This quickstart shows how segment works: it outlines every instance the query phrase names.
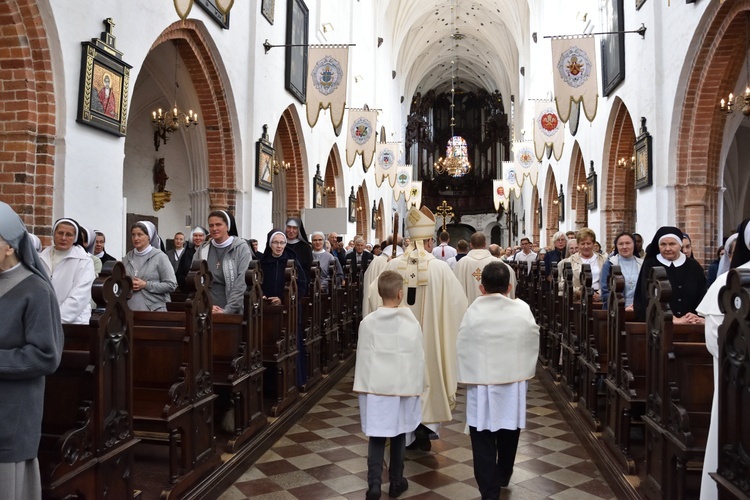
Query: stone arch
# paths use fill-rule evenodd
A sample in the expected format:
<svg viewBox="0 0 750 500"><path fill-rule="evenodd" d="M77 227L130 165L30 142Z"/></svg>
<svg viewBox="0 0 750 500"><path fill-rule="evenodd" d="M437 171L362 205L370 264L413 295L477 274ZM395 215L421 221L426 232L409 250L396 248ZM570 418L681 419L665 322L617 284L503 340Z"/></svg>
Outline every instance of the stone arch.
<svg viewBox="0 0 750 500"><path fill-rule="evenodd" d="M634 157L634 146L636 138L633 121L625 104L620 98L616 96L608 124L609 151L605 153L606 168L602 169L604 173L601 184L604 197L603 221L605 234L600 235L602 246L608 246L613 241L616 235L623 231L635 232L636 214L636 197L634 165L629 164ZM628 166L624 168L618 166L618 161L624 158Z"/></svg>
<svg viewBox="0 0 750 500"><path fill-rule="evenodd" d="M230 107L228 97L232 93L222 77L225 73L218 58L218 52L201 22L188 19L176 22L166 28L152 45L151 50L168 41L173 42L190 76L196 92L200 108L200 120L205 136L207 156L207 177L209 210L222 209L236 213L237 194L236 151L234 126L232 121L233 111Z"/></svg>
<svg viewBox="0 0 750 500"><path fill-rule="evenodd" d="M545 232L548 239L556 232L559 230L559 214L560 212L558 191L556 179L553 171L551 165L548 165L546 177L545 193L546 207L546 223Z"/></svg>
<svg viewBox="0 0 750 500"><path fill-rule="evenodd" d="M9 0L0 3L0 17L3 21L3 49L0 53L0 68L5 68L0 74L0 114L3 124L0 135L0 199L10 205L21 217L31 232L41 235L50 235L53 218L53 202L57 124L55 92L52 57L44 21L36 0ZM47 236L42 236L48 244Z"/></svg>
<svg viewBox="0 0 750 500"><path fill-rule="evenodd" d="M325 204L326 208L336 208L338 205L338 194L343 191L343 184L340 152L336 143L331 148L327 159L324 177L324 187L326 191L326 200Z"/></svg>
<svg viewBox="0 0 750 500"><path fill-rule="evenodd" d="M356 215L356 234L365 238L366 242L369 242L370 221L369 206L369 199L366 186L363 180L363 182L357 190L355 207Z"/></svg>
<svg viewBox="0 0 750 500"><path fill-rule="evenodd" d="M588 226L588 210L587 206L586 193L577 189L578 186L586 185L586 171L582 152L577 140L574 144L571 159L571 165L569 171L568 193L571 198L570 203L571 211L575 212L575 230Z"/></svg>
<svg viewBox="0 0 750 500"><path fill-rule="evenodd" d="M285 191L285 205L286 217L300 217L302 208L307 207L306 199L308 179L306 174L307 170L304 151L304 146L299 117L294 105L291 105L284 110L279 120L273 145L280 150L281 155L277 154L281 161L289 164L289 168L284 172L282 185Z"/></svg>
<svg viewBox="0 0 750 500"><path fill-rule="evenodd" d="M697 29L692 57L686 57L686 78L680 78L684 83L675 96L675 105L681 108L676 140L675 206L676 224L692 236L695 258L702 262L711 257L714 247L719 244L719 216L718 197L721 187L721 167L720 160L724 143L724 131L727 118L721 113L718 105L719 99L734 90L746 60L736 56L747 52L745 47L747 15L750 11L750 0L742 0L734 2L725 2L708 9L705 16L706 29Z"/></svg>

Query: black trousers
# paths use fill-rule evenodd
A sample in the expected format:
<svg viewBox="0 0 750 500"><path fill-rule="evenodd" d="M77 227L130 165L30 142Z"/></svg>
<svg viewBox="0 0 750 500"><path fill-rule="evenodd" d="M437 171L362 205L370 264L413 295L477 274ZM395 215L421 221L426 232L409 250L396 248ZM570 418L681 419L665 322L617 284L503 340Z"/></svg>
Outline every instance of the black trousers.
<svg viewBox="0 0 750 500"><path fill-rule="evenodd" d="M387 438L383 437L370 437L368 445L368 487L382 484L382 473L383 461L386 443ZM401 434L391 438L389 477L390 483L399 482L403 476L405 448L405 434Z"/></svg>
<svg viewBox="0 0 750 500"><path fill-rule="evenodd" d="M494 432L487 430L478 431L475 427L470 427L474 468L474 473L481 495L482 500L496 500L500 498L501 487L507 486L511 478L521 429L511 430L501 429Z"/></svg>

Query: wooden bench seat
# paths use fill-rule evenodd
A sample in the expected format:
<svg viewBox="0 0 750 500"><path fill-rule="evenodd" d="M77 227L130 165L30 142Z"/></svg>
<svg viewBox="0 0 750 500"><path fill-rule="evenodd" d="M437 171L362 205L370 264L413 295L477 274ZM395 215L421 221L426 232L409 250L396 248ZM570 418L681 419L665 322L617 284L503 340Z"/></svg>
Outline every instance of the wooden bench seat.
<svg viewBox="0 0 750 500"><path fill-rule="evenodd" d="M186 300L184 313L168 312L134 312L133 354L134 364L133 391L134 425L139 437L150 442L169 443L169 476L163 488L163 496L178 496L192 487L210 470L221 462L216 450L213 425L214 421L213 403L216 398L212 382L212 333L210 288L211 278L206 262L196 263L197 270L187 282L195 287L191 299Z"/></svg>
<svg viewBox="0 0 750 500"><path fill-rule="evenodd" d="M129 345L132 328L132 317L126 303L132 288L132 282L126 275L122 263L107 264L92 286L92 294L98 306L88 325L64 325L65 343L60 365L55 373L46 377L45 396L39 452L39 458L44 498L66 498L76 495L87 498L130 498L135 494L130 473L133 463L133 449L138 441L133 434L131 389L132 365Z"/></svg>

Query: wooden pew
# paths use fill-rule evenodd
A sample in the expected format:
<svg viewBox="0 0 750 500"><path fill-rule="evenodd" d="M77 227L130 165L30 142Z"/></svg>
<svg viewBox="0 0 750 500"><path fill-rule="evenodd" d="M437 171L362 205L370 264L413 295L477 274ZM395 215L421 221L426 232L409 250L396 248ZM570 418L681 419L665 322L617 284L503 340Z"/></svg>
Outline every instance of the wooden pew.
<svg viewBox="0 0 750 500"><path fill-rule="evenodd" d="M133 389L134 407L134 425L138 436L145 440L169 444L169 476L162 493L164 497L179 496L197 483L209 471L221 462L216 450L213 427L213 403L216 397L213 390L212 369L212 332L210 288L211 278L206 262L199 262L200 270L189 283L196 288L191 298L185 304L185 312L135 312L133 353L134 365ZM177 327L175 315L183 318Z"/></svg>
<svg viewBox="0 0 750 500"><path fill-rule="evenodd" d="M126 302L132 290L132 283L120 261L106 265L92 287L92 295L99 307L94 312L88 325L64 325L65 345L60 366L55 373L46 377L42 435L38 455L42 480L43 496L47 498L105 498L132 498L134 493L132 481L133 448L138 441L134 436L132 417L132 360L130 346L132 338L132 316Z"/></svg>
<svg viewBox="0 0 750 500"><path fill-rule="evenodd" d="M293 260L288 260L285 272L284 296L282 298L282 305L263 304L262 350L263 365L266 369L263 387L265 398L269 400L269 414L273 417L279 417L299 396L296 380L298 348L297 350L298 314L297 273Z"/></svg>
<svg viewBox="0 0 750 500"><path fill-rule="evenodd" d="M668 306L672 291L664 268L656 267L651 272L649 284L650 297L647 313L648 335L647 397L646 412L643 418L646 429L646 479L640 487L649 498L681 499L698 497L713 394L713 359L704 346L704 325L676 325L672 323L672 314Z"/></svg>
<svg viewBox="0 0 750 500"><path fill-rule="evenodd" d="M747 422L750 411L750 382L747 377L750 372L750 302L750 271L745 269L730 270L725 287L719 297L721 308L725 313L724 321L719 331L719 371L718 438L718 470L710 475L717 483L720 500L741 499L747 500L750 496L750 462L747 458L747 451L750 447L750 427Z"/></svg>
<svg viewBox="0 0 750 500"><path fill-rule="evenodd" d="M642 458L642 453L633 454L636 438L635 433L639 436L638 442L643 442L642 435L643 424L640 418L645 409L646 389L645 381L646 371L647 331L646 324L635 322L635 315L633 311L625 311L623 294L625 283L619 266L612 266L609 281L610 293L608 307L607 373L604 382L606 394L606 407L602 435L602 439L607 449L627 474L636 474L636 461Z"/></svg>
<svg viewBox="0 0 750 500"><path fill-rule="evenodd" d="M339 335L337 349L338 357L343 361L353 355L354 342L355 300L357 291L357 287L355 283L355 277L357 273L353 270L349 260L344 268L345 285L336 290L339 295L338 300L341 312L338 323Z"/></svg>
<svg viewBox="0 0 750 500"><path fill-rule="evenodd" d="M233 415L232 434L227 443L227 452L235 452L267 424L267 418L263 411L263 365L261 356L262 302L262 272L258 261L251 261L244 277L247 286L244 298L243 314L212 314L213 332L213 382L216 393L222 395L219 399L224 401L224 408L219 408L217 415L222 415L229 409L225 406L229 403Z"/></svg>
<svg viewBox="0 0 750 500"><path fill-rule="evenodd" d="M306 392L322 379L321 363L321 335L322 313L322 286L320 276L320 262L314 261L310 271L311 281L308 286L308 294L302 298L302 327L304 352L299 354L306 359L305 367L307 371L305 384L298 388L302 392Z"/></svg>
<svg viewBox="0 0 750 500"><path fill-rule="evenodd" d="M537 322L540 327L540 338L539 361L545 368L549 363L550 358L548 350L550 325L550 304L546 297L552 294L546 293L546 286L547 282L543 262L538 262L535 286L537 292L536 303L537 310L536 315Z"/></svg>
<svg viewBox="0 0 750 500"><path fill-rule="evenodd" d="M581 291L581 302L579 322L580 353L578 358L579 364L579 383L578 387L579 397L577 408L588 424L591 431L597 432L601 430L606 404L606 395L603 380L606 375L606 350L607 312L601 309L602 304L593 300L594 291L591 286L592 279L590 265L584 264L580 275ZM600 357L600 346L604 346L605 350Z"/></svg>
<svg viewBox="0 0 750 500"><path fill-rule="evenodd" d="M329 374L341 361L337 347L340 342L339 338L340 332L339 328L340 322L341 307L340 302L341 295L339 291L340 287L335 281L336 269L335 261L333 262L329 271L330 280L327 293L322 295L322 309L321 314L322 318L321 361L321 370L323 374Z"/></svg>
<svg viewBox="0 0 750 500"><path fill-rule="evenodd" d="M336 263L332 262L328 274L330 281L328 284L328 292L322 295L321 322L320 361L320 369L323 374L329 374L338 365L340 361L337 349L339 332L339 319L340 309L338 288L341 288L336 282Z"/></svg>
<svg viewBox="0 0 750 500"><path fill-rule="evenodd" d="M578 358L579 350L578 333L576 329L580 312L580 302L575 302L572 268L570 262L564 262L563 273L564 277L562 319L562 334L561 343L562 347L561 380L561 385L568 400L572 402L577 402L579 397L578 390Z"/></svg>

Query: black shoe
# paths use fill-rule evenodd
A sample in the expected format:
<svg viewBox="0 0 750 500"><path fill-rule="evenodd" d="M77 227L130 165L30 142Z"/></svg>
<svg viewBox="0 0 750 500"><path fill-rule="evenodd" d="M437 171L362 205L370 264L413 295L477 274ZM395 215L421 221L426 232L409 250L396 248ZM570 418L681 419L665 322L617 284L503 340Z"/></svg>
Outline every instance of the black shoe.
<svg viewBox="0 0 750 500"><path fill-rule="evenodd" d="M401 480L396 482L391 481L388 494L390 498L395 498L400 496L404 492L408 489L408 482L406 478L401 478Z"/></svg>
<svg viewBox="0 0 750 500"><path fill-rule="evenodd" d="M379 500L381 497L381 488L378 484L378 486L371 486L368 490L366 494L366 500Z"/></svg>
<svg viewBox="0 0 750 500"><path fill-rule="evenodd" d="M414 442L420 450L425 451L430 451L431 449L430 433L429 429L421 425L415 430L415 440Z"/></svg>

